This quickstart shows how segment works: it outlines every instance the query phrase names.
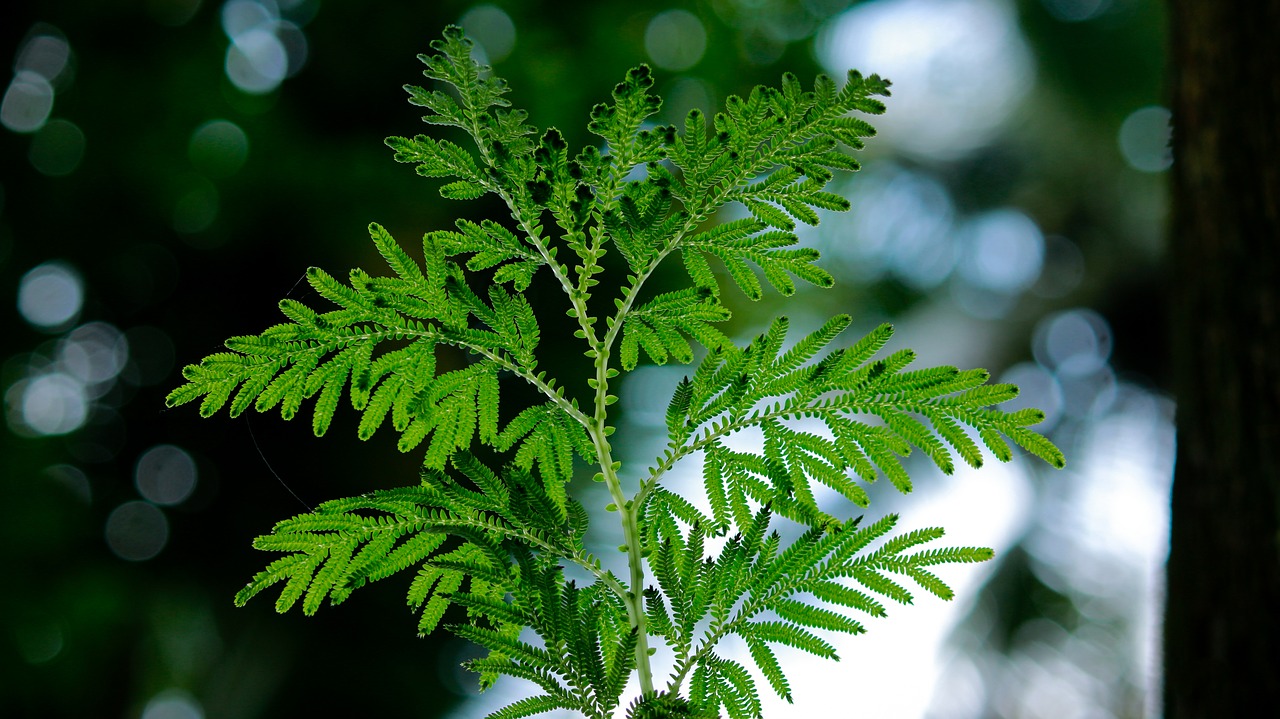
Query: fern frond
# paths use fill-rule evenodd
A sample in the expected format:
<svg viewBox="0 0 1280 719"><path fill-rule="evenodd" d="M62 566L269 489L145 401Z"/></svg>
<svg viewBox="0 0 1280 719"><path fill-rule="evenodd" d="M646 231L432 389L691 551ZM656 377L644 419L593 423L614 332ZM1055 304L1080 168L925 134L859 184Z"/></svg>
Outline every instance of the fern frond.
<svg viewBox="0 0 1280 719"><path fill-rule="evenodd" d="M358 414L357 435L366 440L390 422L402 452L424 447L421 483L333 501L282 522L253 542L259 550L282 553L235 596L238 605L279 584L277 611L341 603L362 586L413 569L406 598L422 635L442 626L489 651L465 664L488 689L502 674L530 681L544 692L494 711L489 719L516 719L564 709L595 719L613 717L634 672L642 690L626 716L761 719L761 699L748 666L716 653L723 638L738 635L772 691L791 702L791 684L775 649L781 645L836 659L828 634L860 634L865 616L883 617L888 602L911 603L915 586L945 600L953 595L934 566L989 560L992 550L974 547L930 548L942 529L897 532L895 514L865 526L818 501L824 486L860 508L871 501L865 485L885 476L902 493L913 486L901 459L918 450L949 474L958 459L976 468L988 453L1009 462L1015 446L1061 467L1062 453L1033 429L1042 412L997 408L1018 394L1011 385L989 383L985 370L911 369L915 355L904 349L877 359L893 331L885 324L844 348L836 344L853 320L842 314L790 345L784 317L742 348L717 327L731 316L720 295L720 272L752 300L762 299L766 283L785 296L797 292L797 280L825 288L833 282L814 249L799 246L796 222L814 225L850 203L825 189L836 173L860 168L850 153L876 132L864 117L883 113L888 82L851 71L843 87L820 75L808 91L788 72L778 86L731 97L713 118L691 110L680 128L650 123L660 106L649 67L635 67L591 113L589 130L604 141L574 153L558 129L535 130L507 99L508 85L473 58L473 42L451 26L421 59L430 87L405 86L428 124L458 129L475 147L423 135L387 138L395 159L440 182L439 195L463 201L491 193L508 205L513 223L456 221L452 229L427 232L417 260L376 223L368 229L387 271L351 270L345 280L313 267L306 273L310 288L333 307L319 310L289 298L278 305L286 320L255 335L231 337L224 350L182 370L186 381L166 398L170 406L199 401L201 414L279 411L290 420L313 398L312 429L323 436L345 397ZM629 498L623 485L632 479L612 456L611 380L642 361L693 363L696 342L707 354L677 387L664 415L670 445ZM529 288L542 267L562 291L593 371L585 384L595 395L586 411L537 362L545 332ZM622 526L629 572L624 582L585 550L588 510L568 494L576 456L598 467ZM702 482L711 511L658 483L677 461L698 451L705 455ZM629 276L617 285L612 317L600 315L605 255L616 249ZM663 638L676 666L665 691L652 686L649 637ZM501 375L528 381L542 396L528 407L500 404ZM652 292L645 285L677 253L693 285ZM796 521L804 531L789 541L769 527L774 516ZM471 453L478 442L505 456L498 471ZM754 430L764 439L754 448L731 447L731 434ZM564 564L574 563L591 577L584 586L565 578ZM443 345L471 354L465 363L436 353Z"/></svg>
<svg viewBox="0 0 1280 719"><path fill-rule="evenodd" d="M924 567L939 563L960 563L990 559L990 549L952 548L905 554L907 550L940 538L943 532L935 527L892 536L874 549L869 546L892 533L898 518L892 514L864 528L855 519L830 530L812 529L783 548L776 532L761 542L772 513L764 508L752 519L746 534L733 537L715 559L701 562L700 576L715 599L711 624L699 639L675 632L677 663L669 689L678 687L690 676L690 697L695 701L719 702L730 715L753 716L749 693L714 650L723 638L734 633L742 638L759 670L780 697L790 700L790 683L770 644L783 645L835 660L835 646L810 630L856 635L865 631L862 623L844 613L851 608L878 617L885 616L884 606L866 591L906 604L914 599L904 587L886 576L886 572L906 576L940 598L951 599L950 589ZM668 567L679 566L675 554L682 545L693 545L698 532L694 527L683 533L668 522L653 561L657 577L674 574ZM692 593L686 578L674 575L663 588L678 606L681 597ZM843 583L852 578L863 590ZM810 596L823 604L801 600ZM655 609L659 598L651 597Z"/></svg>
<svg viewBox="0 0 1280 719"><path fill-rule="evenodd" d="M1010 438L1054 466L1062 464L1062 455L1048 440L1024 427L1039 415L1023 411L1008 413L989 406L1017 395L1011 385L988 385L985 370L961 371L949 366L906 372L915 355L903 350L875 362L870 359L887 341L893 331L885 324L846 349L822 353L851 322L839 315L783 352L788 323L782 317L744 349L724 345L707 356L689 381L681 382L667 414L672 450L658 462L659 472L685 455L700 450L705 453L704 481L716 524L744 525L756 507L770 501L777 512L810 526L830 526L834 519L818 508L811 483L815 481L838 492L855 505L866 507L870 498L858 481L873 482L883 474L903 493L911 490L911 482L899 459L918 448L946 473L953 472L952 451L972 466L981 466L982 453L967 429L977 435L999 460L1012 458L1002 437ZM720 440L748 427L760 427L766 439L761 454L729 451ZM820 421L831 436L823 436L788 422L805 419ZM882 424L867 424L860 416L877 418Z"/></svg>
<svg viewBox="0 0 1280 719"><path fill-rule="evenodd" d="M511 147L533 131L523 125L524 113L520 111L503 111L511 105L503 96L509 91L505 81L489 73L488 68L477 65L472 56L473 42L455 25L445 29L442 39L433 41L430 46L439 54L418 56L425 66L423 73L426 77L451 85L457 91L457 98L438 90L428 91L420 87L406 86L412 104L427 108L431 113L422 119L432 124L451 125L467 131L487 155L496 143Z"/></svg>
<svg viewBox="0 0 1280 719"><path fill-rule="evenodd" d="M638 164L661 159L661 138L658 133L640 129L643 121L661 108L661 99L647 92L653 87L652 73L648 65L640 65L627 72L625 79L614 88L612 95L613 104L600 103L593 107L588 129L605 140L608 145L610 171L613 185Z"/></svg>
<svg viewBox="0 0 1280 719"><path fill-rule="evenodd" d="M534 274L545 262L534 248L528 247L513 233L498 223L488 220L478 224L460 219L456 222L457 232L446 231L429 233L427 242L437 244L446 255L473 254L466 264L468 270L480 271L498 267L494 274L494 281L500 283L511 282L514 289L521 292L528 288Z"/></svg>
<svg viewBox="0 0 1280 719"><path fill-rule="evenodd" d="M560 709L572 710L576 708L573 704L567 703L561 698L549 695L543 695L519 700L487 715L485 719L520 719Z"/></svg>
<svg viewBox="0 0 1280 719"><path fill-rule="evenodd" d="M780 698L792 704L792 698L790 685L776 656L764 639L750 632L741 634L749 650L752 659Z"/></svg>
<svg viewBox="0 0 1280 719"><path fill-rule="evenodd" d="M663 294L627 315L623 328L623 336L619 351L622 367L627 370L635 369L641 347L655 364L665 364L669 357L684 364L693 360L693 349L680 333L687 335L709 349L714 349L729 343L729 339L710 324L727 320L730 316L729 310L718 303L712 292L704 287Z"/></svg>
<svg viewBox="0 0 1280 719"><path fill-rule="evenodd" d="M421 486L376 491L368 495L326 502L313 511L278 523L271 534L256 538L254 546L263 551L289 552L257 575L235 598L241 605L271 585L286 583L276 607L283 613L304 596L303 613L313 614L326 598L338 604L365 583L381 580L415 565L421 566L407 594L409 606L422 611L418 630L425 635L437 627L451 603L459 603L475 613L503 623L524 625L520 607L504 608L500 596L516 587L517 576L511 572L511 551L518 548L576 562L616 588L617 580L600 571L581 546L584 525L571 519L582 514L579 506L570 499L567 511L557 514L543 484L515 465L498 474L465 452L455 455L451 464L476 487L472 490L444 471L427 469ZM444 552L449 537L462 542ZM470 593L457 593L468 579Z"/></svg>
<svg viewBox="0 0 1280 719"><path fill-rule="evenodd" d="M558 515L567 519L567 500L563 486L572 478L574 453L590 462L595 460L596 452L589 438L580 425L552 403L529 407L511 420L497 437L494 445L500 451L507 451L519 444L514 461L517 466L527 471L532 470L535 462L544 481L547 495L554 501Z"/></svg>
<svg viewBox="0 0 1280 719"><path fill-rule="evenodd" d="M715 256L724 264L734 282L749 299L758 300L763 297L760 282L746 262L757 265L769 283L784 296L793 295L796 289L790 274L818 287L831 287L834 281L830 274L813 264L819 259L819 252L810 248L789 249L798 243L798 238L790 232L792 227L784 214L763 203L753 203L749 206L756 218L728 222L692 236L683 245L682 249L687 259L691 254L703 253ZM769 225L784 225L784 231L765 231ZM690 271L695 281L706 274L699 269Z"/></svg>
<svg viewBox="0 0 1280 719"><path fill-rule="evenodd" d="M394 161L416 165L416 172L425 178L453 177L458 179L443 186L440 191L441 195L449 199L473 199L486 192L484 177L473 156L457 145L446 140L437 140L424 135L417 135L412 138L398 137L388 137L384 143L394 150ZM443 98L432 97L431 101L436 104L443 104Z"/></svg>
<svg viewBox="0 0 1280 719"><path fill-rule="evenodd" d="M762 641L780 644L805 651L823 658L838 660L835 649L832 645L813 634L795 625L786 622L758 621L743 626L738 630Z"/></svg>

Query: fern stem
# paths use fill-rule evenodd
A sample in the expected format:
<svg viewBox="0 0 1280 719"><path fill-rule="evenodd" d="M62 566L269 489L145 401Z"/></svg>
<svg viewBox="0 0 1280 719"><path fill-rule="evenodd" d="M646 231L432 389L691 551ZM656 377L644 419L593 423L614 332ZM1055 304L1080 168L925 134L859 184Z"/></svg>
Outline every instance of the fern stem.
<svg viewBox="0 0 1280 719"><path fill-rule="evenodd" d="M627 315L633 308L641 288L665 258L679 246L681 240L699 223L706 219L705 207L717 207L732 184L722 190L711 202L702 205L703 212L691 213L684 225L649 264L628 289L601 342L595 344L596 382L595 423L588 429L596 446L602 472L610 493L621 516L630 572L630 591L625 601L632 625L637 630L636 663L642 695L650 695L654 693L643 602L644 570L638 521L645 497L655 484L660 472L641 484L633 501L627 501L616 472L604 431L607 412L609 357Z"/></svg>
<svg viewBox="0 0 1280 719"><path fill-rule="evenodd" d="M658 253L645 269L626 290L622 304L612 319L603 343L607 351L611 349L623 327L625 318L631 311L642 287L667 257L678 248L689 232L710 217L705 208L717 208L722 204L732 188L736 187L736 182L726 184L714 198L701 204L697 212L691 212L682 227Z"/></svg>
<svg viewBox="0 0 1280 719"><path fill-rule="evenodd" d="M639 504L626 498L611 453L611 448L606 436L607 409L610 398L608 390L609 351L604 345L597 344L595 361L597 370L594 418L587 428L596 449L602 474L609 492L620 515L629 567L629 589L623 599L632 627L636 633L635 662L642 694L650 695L654 692L643 598L645 574L638 521Z"/></svg>
<svg viewBox="0 0 1280 719"><path fill-rule="evenodd" d="M621 518L630 574L629 589L623 597L632 627L637 633L635 653L636 665L642 693L646 695L653 693L652 669L650 665L646 618L643 605L643 591L645 576L637 516L637 503L627 500L613 464L611 453L602 432L593 428L592 437L600 457L600 465L604 473L606 484Z"/></svg>
<svg viewBox="0 0 1280 719"><path fill-rule="evenodd" d="M541 237L536 228L521 212L520 206L502 186L484 179L481 183L486 189L498 195L512 211L512 217L526 234L570 300L581 328L587 341L593 345L597 340L585 303L586 291L573 286L563 265L555 260L547 242ZM496 169L483 144L477 139L485 162Z"/></svg>
<svg viewBox="0 0 1280 719"><path fill-rule="evenodd" d="M480 348L475 349L515 371L527 381L531 381L586 427L593 441L609 491L623 519L624 540L627 547L630 573L630 590L625 590L615 580L607 583L615 592L619 592L629 615L631 625L637 634L635 657L642 692L647 695L653 693L652 671L650 665L643 599L644 571L636 513L623 493L604 431L607 417L607 382L608 350L599 351L599 343L585 303L586 291L571 284L563 265L556 261L547 244L520 210L520 205L500 186L492 185L488 188L499 195L512 211L513 217L528 236L569 298L584 337L591 346L596 348L597 386L594 419L588 418L537 378L508 362L503 362L492 353ZM494 167L479 127L473 120L473 133L486 164ZM616 333L611 333L611 339L603 346L608 347ZM603 581L606 575L594 572Z"/></svg>

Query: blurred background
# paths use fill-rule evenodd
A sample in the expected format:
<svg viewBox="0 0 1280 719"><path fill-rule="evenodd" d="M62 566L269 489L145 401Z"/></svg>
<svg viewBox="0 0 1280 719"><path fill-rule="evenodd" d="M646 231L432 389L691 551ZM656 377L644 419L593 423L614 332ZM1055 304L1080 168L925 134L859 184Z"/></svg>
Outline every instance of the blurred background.
<svg viewBox="0 0 1280 719"><path fill-rule="evenodd" d="M270 559L248 545L276 521L327 499L415 481L416 459L396 452L389 432L361 444L347 413L321 442L306 423L261 416L200 420L194 408L163 409L180 367L218 349L221 339L275 324L278 298L315 299L301 280L306 267L380 266L363 228L378 220L407 244L459 217L508 219L494 202L448 203L408 167L395 165L381 138L427 131L398 87L421 81L416 57L448 22L464 25L536 126L558 125L574 146L587 142L585 115L636 62L654 65L667 122L792 71L805 78L855 67L892 78L894 94L858 175L836 181L854 207L803 233L839 280L835 289L736 305L731 331L745 340L782 310L806 331L838 311L853 314L857 331L893 320L896 347L912 346L926 363L989 367L1049 414L1044 429L1067 453L1070 468L1057 473L1024 461L945 478L919 463L914 496L879 492L874 512L903 511L906 526L946 525L952 543L995 546L996 562L947 574L960 591L952 604L925 597L840 646L844 662L809 665L789 654L798 705L768 704L766 716L1127 718L1159 715L1158 641L1174 439L1162 300L1168 112L1162 105L1163 15L1158 0L709 0L701 2L361 2L333 0L70 0L8 4L0 13L0 57L11 64L0 101L0 387L0 543L7 591L0 593L0 715L18 717L242 718L345 714L477 717L524 691L513 684L476 698L474 680L455 666L467 648L444 635L418 640L398 577L311 617L275 614L269 599L234 610L231 595ZM684 368L642 367L623 386L625 458L644 463L658 449L666 395ZM583 358L548 344L543 361L573 374Z"/></svg>

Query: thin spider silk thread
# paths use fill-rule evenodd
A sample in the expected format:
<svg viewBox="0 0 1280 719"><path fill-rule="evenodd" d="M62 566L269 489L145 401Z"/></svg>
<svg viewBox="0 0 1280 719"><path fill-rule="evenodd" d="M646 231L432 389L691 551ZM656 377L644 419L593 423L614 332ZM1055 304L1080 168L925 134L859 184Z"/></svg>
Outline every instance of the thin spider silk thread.
<svg viewBox="0 0 1280 719"><path fill-rule="evenodd" d="M248 415L246 413L245 418L246 426L255 447L266 467L285 489L310 512L314 510L294 491L273 468L263 452L254 432Z"/></svg>

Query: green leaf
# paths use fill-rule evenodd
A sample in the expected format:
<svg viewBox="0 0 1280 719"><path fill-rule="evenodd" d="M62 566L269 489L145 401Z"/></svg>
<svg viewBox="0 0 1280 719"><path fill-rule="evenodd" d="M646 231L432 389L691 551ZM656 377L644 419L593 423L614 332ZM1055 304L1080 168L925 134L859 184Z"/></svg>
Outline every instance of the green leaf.
<svg viewBox="0 0 1280 719"><path fill-rule="evenodd" d="M789 703L793 703L790 686L778 660L764 640L753 633L749 632L742 635L753 659L771 686L778 695Z"/></svg>
<svg viewBox="0 0 1280 719"><path fill-rule="evenodd" d="M425 177L457 177L474 182L480 179L481 173L473 157L459 146L446 140L436 140L424 135L418 135L410 139L402 137L388 137L384 143L395 151L394 159L398 162L416 164L417 173ZM438 102L445 103L442 97Z"/></svg>
<svg viewBox="0 0 1280 719"><path fill-rule="evenodd" d="M441 196L446 199L459 200L466 200L475 199L485 194L487 191L484 187L474 182L464 180L460 180L442 186L439 191Z"/></svg>
<svg viewBox="0 0 1280 719"><path fill-rule="evenodd" d="M547 695L542 695L517 701L487 715L486 719L516 719L533 716L558 709L564 709L571 710L577 708L572 705L565 703L563 699Z"/></svg>
<svg viewBox="0 0 1280 719"><path fill-rule="evenodd" d="M769 221L746 219L728 223L694 235L685 242L683 248L685 252L704 252L718 257L725 265L734 281L747 296L753 300L762 298L759 283L745 262L750 262L760 267L769 283L786 297L796 291L791 275L820 287L830 287L835 282L828 273L814 264L819 258L819 252L810 248L787 249L798 243L798 238L789 232L765 231ZM784 222L775 217L781 225L790 224L789 219ZM774 212L784 218L782 213L774 208Z"/></svg>
<svg viewBox="0 0 1280 719"><path fill-rule="evenodd" d="M624 369L633 369L638 361L638 348L643 348L648 356L657 364L665 364L669 356L681 363L692 362L694 351L683 335L687 335L712 350L729 344L728 338L711 324L726 321L730 316L729 310L723 307L712 293L704 289L689 289L681 291L662 294L628 314L624 324L622 346L622 362Z"/></svg>
<svg viewBox="0 0 1280 719"><path fill-rule="evenodd" d="M590 461L595 459L595 451L590 439L579 424L552 402L528 408L512 419L495 439L494 446L500 451L507 451L518 444L519 448L515 455L514 464L523 469L531 471L536 461L548 495L554 503L561 520L567 520L567 508L564 484L572 479L574 453Z"/></svg>
<svg viewBox="0 0 1280 719"><path fill-rule="evenodd" d="M511 222L456 220L451 229L427 231L417 260L379 224L368 230L386 269L334 275L312 267L307 284L332 307L315 309L293 298L278 304L285 319L255 335L231 337L223 350L183 369L184 383L165 398L170 406L199 401L201 414L278 411L289 420L313 399L312 431L323 436L347 394L363 440L390 422L402 452L422 448L421 484L336 500L279 523L253 545L279 554L236 595L237 605L278 584L277 611L342 603L361 587L414 568L406 599L424 635L443 625L489 652L465 663L487 688L502 674L531 682L544 692L497 709L490 719L516 719L564 709L597 719L618 715L617 705L651 638L662 637L675 665L668 687L644 691L627 713L629 719L680 717L762 719L754 674L715 652L724 637L739 636L771 689L790 702L792 690L773 645L786 645L834 660L835 649L819 632L862 633L864 625L846 614L885 615L883 599L911 603L907 580L943 600L953 595L933 566L989 560L989 548L930 546L944 534L934 527L895 534L896 514L863 526L847 510L871 503L865 485L886 476L902 493L913 487L902 458L917 449L950 473L956 456L978 468L986 451L1006 462L1016 446L1060 468L1064 455L1032 428L1045 417L1039 410L1000 410L1018 391L979 370L912 368L916 355L905 348L879 358L893 332L887 324L849 342L841 339L855 318L841 314L798 338L782 317L744 346L736 346L719 326L731 317L719 294L721 273L755 301L770 287L789 297L799 281L827 288L834 280L793 230L850 207L846 198L826 190L836 172L859 169L851 154L876 132L864 117L883 113L888 82L851 71L843 87L820 75L808 91L788 72L778 86L731 96L713 118L690 110L680 128L650 122L661 105L649 67L634 68L592 112L588 129L601 139L574 153L559 129L535 130L459 27L448 27L422 60L429 87L405 87L428 124L459 128L475 147L423 135L386 139L395 159L440 182L444 199L474 199L491 192L508 205ZM612 438L618 371L637 368L642 354L654 362L698 363L676 387L664 415L669 444L645 477L616 461L635 437ZM576 456L600 467L624 530L626 552L646 558L621 579L585 550L589 511L571 495ZM543 310L569 314L591 364L584 383L537 367L544 343L569 341L540 321ZM704 495L661 482L677 461L701 453ZM678 253L690 281L654 289L663 262ZM774 516L802 525L800 533L768 531ZM746 210L726 222L716 215L733 202ZM630 270L624 282L611 284L607 266ZM525 383L514 393L499 384L505 375ZM848 501L828 503L822 486Z"/></svg>

